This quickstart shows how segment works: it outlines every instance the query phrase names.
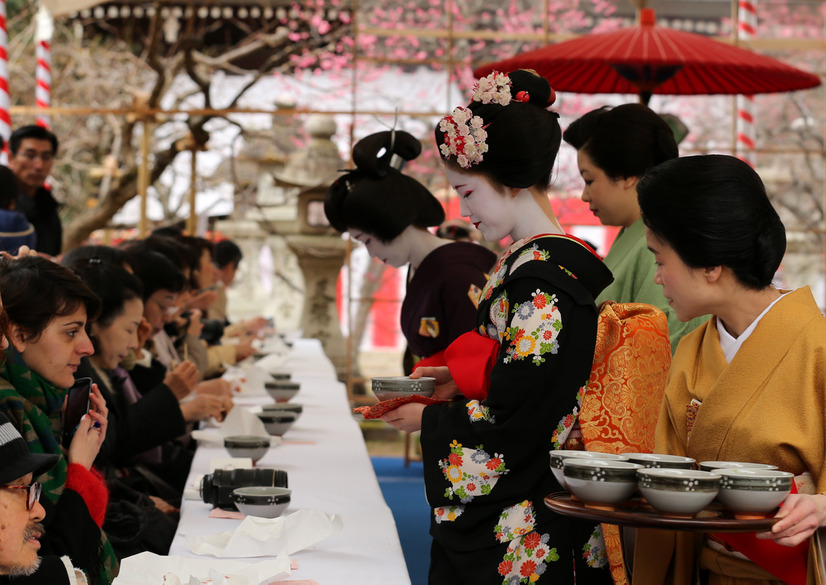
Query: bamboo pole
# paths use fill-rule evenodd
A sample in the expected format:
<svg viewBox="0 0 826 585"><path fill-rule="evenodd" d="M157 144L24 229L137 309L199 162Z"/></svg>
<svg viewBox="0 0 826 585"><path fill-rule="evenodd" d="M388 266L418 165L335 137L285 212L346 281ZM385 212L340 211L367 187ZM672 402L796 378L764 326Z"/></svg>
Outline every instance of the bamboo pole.
<svg viewBox="0 0 826 585"><path fill-rule="evenodd" d="M193 236L197 235L198 219L196 208L197 188L197 150L193 148L191 151L191 177L189 193L189 203L190 211L187 220L187 230L189 235Z"/></svg>
<svg viewBox="0 0 826 585"><path fill-rule="evenodd" d="M353 113L352 109L340 110L321 110L292 108L283 110L242 108L214 109L207 108L197 109L171 109L167 110L157 109L113 108L65 107L37 108L33 106L12 106L9 111L13 115L35 115L39 113L70 116L99 115L133 116L137 118L145 117L158 116L162 122L164 117L174 115L205 116L226 116L230 114L267 114L275 116L289 116L319 114L332 115L349 115ZM445 112L437 111L405 111L404 116L423 117L442 116ZM385 110L357 110L357 114L367 116L381 116L394 114Z"/></svg>
<svg viewBox="0 0 826 585"><path fill-rule="evenodd" d="M148 162L151 145L151 123L149 118L143 118L142 125L141 154L141 159L138 171L138 189L140 200L139 237L143 238L147 236L148 232L147 204L148 198L149 175Z"/></svg>

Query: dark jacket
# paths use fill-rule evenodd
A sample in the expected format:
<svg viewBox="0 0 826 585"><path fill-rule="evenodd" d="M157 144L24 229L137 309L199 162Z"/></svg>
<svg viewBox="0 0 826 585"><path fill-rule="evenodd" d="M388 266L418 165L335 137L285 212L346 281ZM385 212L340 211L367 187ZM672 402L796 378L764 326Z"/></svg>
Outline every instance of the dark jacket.
<svg viewBox="0 0 826 585"><path fill-rule="evenodd" d="M53 256L58 256L62 250L62 224L58 213L60 205L53 197L50 190L44 187L39 187L33 198L22 192L18 195L17 204L17 210L23 214L34 227L36 235L38 251Z"/></svg>
<svg viewBox="0 0 826 585"><path fill-rule="evenodd" d="M109 410L107 436L94 464L108 477L110 468L129 466L134 456L165 443L186 433L186 424L176 397L167 386L160 384L151 390L143 393L141 398L133 404L129 403L120 388L122 381L111 377L111 387L101 377L87 358L83 358L75 377L90 377L98 386Z"/></svg>

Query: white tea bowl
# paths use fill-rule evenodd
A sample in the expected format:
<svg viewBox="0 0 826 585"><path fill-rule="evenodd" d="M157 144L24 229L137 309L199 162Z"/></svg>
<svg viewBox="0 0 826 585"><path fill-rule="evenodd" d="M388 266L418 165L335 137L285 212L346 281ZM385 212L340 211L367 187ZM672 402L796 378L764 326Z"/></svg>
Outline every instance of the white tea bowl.
<svg viewBox="0 0 826 585"><path fill-rule="evenodd" d="M237 508L244 514L266 518L275 518L281 515L289 506L291 498L291 489L272 486L248 486L234 489L231 497Z"/></svg>
<svg viewBox="0 0 826 585"><path fill-rule="evenodd" d="M645 468L637 471L639 492L649 504L663 515L681 517L692 517L708 505L718 493L720 480L720 475L716 473L687 469L663 468Z"/></svg>
<svg viewBox="0 0 826 585"><path fill-rule="evenodd" d="M641 465L622 460L606 459L596 459L566 458L564 462L563 472L569 490L588 507L602 509L613 509L615 505L629 498L637 488L636 470L644 468Z"/></svg>
<svg viewBox="0 0 826 585"><path fill-rule="evenodd" d="M725 468L714 471L721 476L720 485L718 496L723 505L734 513L735 518L763 518L773 514L777 508L791 492L792 483L794 475L788 472L768 469L738 468Z"/></svg>
<svg viewBox="0 0 826 585"><path fill-rule="evenodd" d="M563 489L568 489L566 481L563 472L563 461L567 458L596 459L613 460L626 460L627 456L607 453L602 453L591 451L558 449L549 451L550 459L550 466L555 477Z"/></svg>
<svg viewBox="0 0 826 585"><path fill-rule="evenodd" d="M763 469L774 470L778 469L776 465L749 462L727 461L703 461L698 463L700 470L706 471L712 471L725 468L740 468Z"/></svg>
<svg viewBox="0 0 826 585"><path fill-rule="evenodd" d="M263 457L267 453L271 446L271 436L241 435L224 437L224 446L232 457L249 457L254 464Z"/></svg>
<svg viewBox="0 0 826 585"><path fill-rule="evenodd" d="M640 464L647 468L663 468L686 469L692 469L696 461L693 458L675 455L651 453L624 453L629 461Z"/></svg>
<svg viewBox="0 0 826 585"><path fill-rule="evenodd" d="M435 389L435 378L425 376L415 379L403 376L392 376L390 377L373 377L371 380L372 390L379 401L384 401L392 399L416 394L428 397L434 393Z"/></svg>

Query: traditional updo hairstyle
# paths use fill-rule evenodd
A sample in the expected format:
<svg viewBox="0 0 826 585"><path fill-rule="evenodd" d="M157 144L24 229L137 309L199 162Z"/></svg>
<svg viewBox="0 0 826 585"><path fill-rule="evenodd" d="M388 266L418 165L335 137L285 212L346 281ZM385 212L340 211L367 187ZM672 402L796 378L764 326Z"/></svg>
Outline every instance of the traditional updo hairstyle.
<svg viewBox="0 0 826 585"><path fill-rule="evenodd" d="M786 246L785 228L769 200L761 178L747 163L729 155L701 155L674 159L661 164L648 171L636 186L644 223L652 233L669 245L688 266L697 268L724 266L730 268L739 282L747 288L759 290L770 285L784 255Z"/></svg>
<svg viewBox="0 0 826 585"><path fill-rule="evenodd" d="M435 131L436 143L442 153L442 160L447 167L460 172L482 173L496 185L524 189L536 187L544 191L549 187L554 165L561 141L561 131L558 120L558 114L547 109L555 100L555 93L546 79L529 70L519 70L506 74L510 81L510 102L505 106L497 102L483 103L474 99L467 106L473 115L481 118L486 137L487 151L483 153L481 161L463 167L458 157L451 154L446 156L441 146L449 142L446 132L438 125Z"/></svg>
<svg viewBox="0 0 826 585"><path fill-rule="evenodd" d="M607 106L589 112L573 122L563 134L563 139L577 150L583 150L593 162L612 180L641 176L650 168L668 160L678 157L678 148L672 129L659 115L643 104L633 103L611 108Z"/></svg>
<svg viewBox="0 0 826 585"><path fill-rule="evenodd" d="M333 227L342 233L352 228L372 235L384 242L390 242L410 225L422 228L439 225L445 218L444 210L439 202L426 187L411 177L405 175L392 164L397 158L407 162L414 159L421 153L421 142L405 131L393 130L370 135L357 142L353 149L353 158L356 168L347 172L336 180L328 190L324 205L325 214Z"/></svg>

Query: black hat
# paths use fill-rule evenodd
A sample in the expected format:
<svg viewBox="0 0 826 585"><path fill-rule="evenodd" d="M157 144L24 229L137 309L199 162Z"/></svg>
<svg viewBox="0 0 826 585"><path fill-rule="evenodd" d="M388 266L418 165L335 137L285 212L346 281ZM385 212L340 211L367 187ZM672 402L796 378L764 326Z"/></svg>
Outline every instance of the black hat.
<svg viewBox="0 0 826 585"><path fill-rule="evenodd" d="M7 484L31 473L36 477L53 467L58 460L58 456L54 454L45 454L31 453L26 443L19 432L12 424L6 415L0 412L0 485Z"/></svg>

